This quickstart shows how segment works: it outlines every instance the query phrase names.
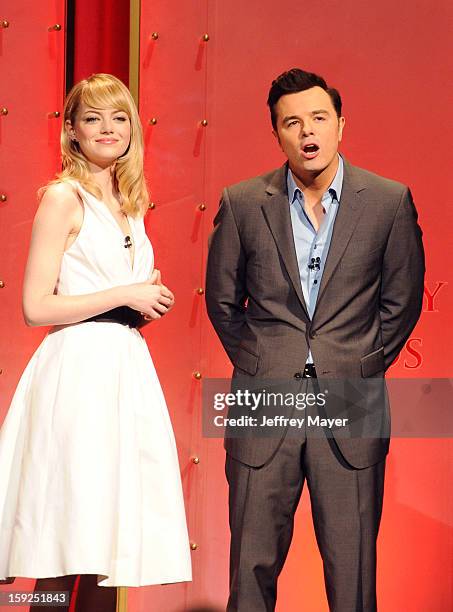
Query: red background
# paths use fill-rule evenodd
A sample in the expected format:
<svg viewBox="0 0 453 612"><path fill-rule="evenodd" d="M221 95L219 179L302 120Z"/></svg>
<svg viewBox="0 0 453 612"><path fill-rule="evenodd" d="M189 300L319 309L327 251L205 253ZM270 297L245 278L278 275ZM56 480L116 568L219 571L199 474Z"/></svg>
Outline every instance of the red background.
<svg viewBox="0 0 453 612"><path fill-rule="evenodd" d="M452 94L452 5L447 0L369 4L356 1L307 3L257 1L181 0L175 5L164 0L141 2L140 109L146 140L146 169L155 208L148 213L146 224L164 281L176 293L177 305L169 318L147 327L145 334L166 394L178 443L191 540L198 547L193 551L194 579L191 584L129 589L129 610L185 610L201 602L224 608L227 594L228 542L227 497L221 440L202 439L200 425L200 384L192 375L197 370L205 377L229 375L231 368L206 318L203 297L196 292L203 285L207 238L223 185L273 169L284 161L273 139L265 101L272 78L293 65L320 73L342 93L346 122L342 152L353 163L410 185L419 212L427 256L426 292L432 293L443 282L433 303L425 298L425 309L409 343L388 375L425 378L450 376L452 364L451 322L452 215L448 185L450 165L449 150L453 130L449 116ZM32 218L36 207L34 191L57 170L58 120L47 118L47 110L61 109L64 67L61 32L47 33L47 25L62 20L63 2L43 2L25 11L17 1L6 0L3 17L12 21L9 30L0 30L0 67L9 84L0 101L11 112L0 120L0 191L8 194L8 201L0 205L2 307L1 388L0 421L5 414L22 369L45 331L26 329L20 314L20 292ZM381 611L442 612L453 608L452 441L448 439L393 439L387 465L384 509L379 542L378 599ZM78 0L76 16L76 80L96 71L111 71L125 80L125 59L128 55L127 2L115 2L116 11L107 12L105 1ZM326 612L322 568L313 533L308 495L305 490L298 512L293 544L279 584L278 611ZM17 588L30 588L31 581L16 581ZM151 117L158 118L155 126L147 124Z"/></svg>

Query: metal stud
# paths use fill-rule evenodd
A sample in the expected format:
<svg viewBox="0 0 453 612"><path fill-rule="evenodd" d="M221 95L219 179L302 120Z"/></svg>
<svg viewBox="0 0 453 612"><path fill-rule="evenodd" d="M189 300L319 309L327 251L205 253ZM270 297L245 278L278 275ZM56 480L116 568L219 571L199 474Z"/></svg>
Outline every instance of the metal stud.
<svg viewBox="0 0 453 612"><path fill-rule="evenodd" d="M201 124L204 128L205 127L208 125L208 121L205 119L204 118L201 122Z"/></svg>
<svg viewBox="0 0 453 612"><path fill-rule="evenodd" d="M193 374L193 378L197 380L200 380L202 377L202 375L200 371L195 371Z"/></svg>
<svg viewBox="0 0 453 612"><path fill-rule="evenodd" d="M194 464L198 465L200 462L200 460L198 456L195 456L191 458L191 460Z"/></svg>
<svg viewBox="0 0 453 612"><path fill-rule="evenodd" d="M0 288L4 288L5 286L5 285L4 281L0 280Z"/></svg>
<svg viewBox="0 0 453 612"><path fill-rule="evenodd" d="M208 42L210 38L208 33L205 33L203 36L203 40L204 42Z"/></svg>
<svg viewBox="0 0 453 612"><path fill-rule="evenodd" d="M2 202L6 202L7 200L7 195L5 194L0 194L0 201Z"/></svg>
<svg viewBox="0 0 453 612"><path fill-rule="evenodd" d="M148 207L150 210L154 210L156 208L156 204L154 202L150 202L148 206Z"/></svg>
<svg viewBox="0 0 453 612"><path fill-rule="evenodd" d="M198 547L197 543L193 542L191 542L190 545L190 549L192 550L196 550Z"/></svg>
<svg viewBox="0 0 453 612"><path fill-rule="evenodd" d="M160 37L159 36L158 32L154 32L151 34L151 38L154 40L156 40Z"/></svg>
<svg viewBox="0 0 453 612"><path fill-rule="evenodd" d="M48 114L49 118L59 118L60 116L60 112L58 111L54 111Z"/></svg>
<svg viewBox="0 0 453 612"><path fill-rule="evenodd" d="M149 122L150 125L156 125L157 123L157 118L154 117L150 119Z"/></svg>
<svg viewBox="0 0 453 612"><path fill-rule="evenodd" d="M49 26L48 31L61 31L62 27L60 24L55 24L51 26Z"/></svg>
<svg viewBox="0 0 453 612"><path fill-rule="evenodd" d="M199 295L203 295L204 293L204 289L202 287L198 287L200 288L197 288L196 293Z"/></svg>
<svg viewBox="0 0 453 612"><path fill-rule="evenodd" d="M2 107L0 110L0 114L3 115L7 115L8 113L8 109L6 107Z"/></svg>
<svg viewBox="0 0 453 612"><path fill-rule="evenodd" d="M0 27L4 28L8 28L9 26L10 25L8 20L2 20L0 23Z"/></svg>
<svg viewBox="0 0 453 612"><path fill-rule="evenodd" d="M203 202L202 204L199 204L198 209L203 212L204 211L205 211L207 207L206 206Z"/></svg>

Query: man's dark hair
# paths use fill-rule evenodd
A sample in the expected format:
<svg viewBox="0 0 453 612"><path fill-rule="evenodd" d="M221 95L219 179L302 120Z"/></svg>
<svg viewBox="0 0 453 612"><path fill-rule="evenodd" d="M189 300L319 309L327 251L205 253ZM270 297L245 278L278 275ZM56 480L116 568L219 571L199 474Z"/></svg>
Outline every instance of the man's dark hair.
<svg viewBox="0 0 453 612"><path fill-rule="evenodd" d="M280 98L284 95L295 93L309 89L316 86L320 87L326 91L330 97L338 118L341 116L342 104L341 97L339 93L336 89L328 87L325 80L317 74L308 72L298 68L293 68L279 75L272 83L267 102L270 110L272 125L275 131L277 119L275 111L275 106Z"/></svg>

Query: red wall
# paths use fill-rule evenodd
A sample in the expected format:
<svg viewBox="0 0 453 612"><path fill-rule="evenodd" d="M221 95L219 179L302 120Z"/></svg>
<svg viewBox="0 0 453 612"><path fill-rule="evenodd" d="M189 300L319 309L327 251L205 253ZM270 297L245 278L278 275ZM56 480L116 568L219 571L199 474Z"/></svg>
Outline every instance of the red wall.
<svg viewBox="0 0 453 612"><path fill-rule="evenodd" d="M147 167L156 207L148 216L148 227L165 280L176 293L177 305L169 319L149 331L150 346L168 398L180 450L191 536L199 544L194 554L194 584L153 590L149 603L164 611L164 597L171 597L176 609L203 600L224 608L227 591L228 540L227 501L221 441L202 439L199 428L200 396L191 373L199 368L204 377L228 375L231 369L194 290L202 282L207 238L222 186L272 169L284 161L273 139L265 101L272 78L294 65L321 73L343 95L346 123L342 153L353 163L410 185L419 211L427 255L426 293L431 293L443 282L432 304L427 298L421 319L389 376L448 377L453 367L450 316L453 304L451 288L451 229L453 214L448 204L449 143L453 135L448 117L452 86L447 76L452 72L451 2L440 1L363 3L356 0L311 2L180 1L177 12L164 0L142 4L141 79L140 103L143 123L156 116L158 124L146 127ZM379 604L385 612L445 610L453 607L451 580L453 566L452 497L451 493L453 446L450 439L393 439L388 460L384 510L379 545ZM308 495L304 490L291 551L280 581L278 611L327 611L321 564L312 529ZM195 468L189 461L192 453L200 454L201 462ZM207 44L199 41L205 30L211 36ZM201 215L196 207L200 201L208 205ZM207 128L199 128L199 119L208 119ZM157 41L149 36L158 31Z"/></svg>
<svg viewBox="0 0 453 612"><path fill-rule="evenodd" d="M409 184L419 209L427 256L425 312L390 376L419 377L449 377L452 366L451 310L452 211L449 202L449 144L453 137L448 104L452 96L451 4L447 0L369 4L357 0L305 2L254 0L180 0L176 5L165 0L142 1L140 73L140 103L146 143L146 168L155 207L145 220L165 283L175 291L177 304L169 317L144 329L165 391L177 437L193 552L194 580L191 584L129 589L129 611L181 611L202 602L224 610L227 593L228 545L227 496L222 442L201 437L201 384L204 377L229 375L230 366L206 318L202 294L206 243L222 186L268 170L284 162L272 136L265 100L271 79L293 65L318 72L342 92L346 121L342 153L353 163ZM63 23L63 1L41 2L35 6L22 0L3 0L1 17L10 20L10 29L0 29L0 68L6 87L2 88L0 106L7 106L10 114L0 117L0 193L7 193L7 202L0 202L1 309L8 314L0 321L0 422L3 418L22 370L46 330L25 328L20 308L23 269L36 202L35 191L57 170L59 121L48 114L61 109L63 94L63 32L47 32L48 25ZM379 603L384 612L442 612L453 608L452 441L448 439L393 439L388 460L383 519L379 543ZM127 82L128 36L128 2L77 0L75 80L97 71L112 72ZM321 565L312 529L308 497L305 490L298 513L294 541L280 581L279 612L327 611ZM32 588L33 581L16 581L15 588ZM158 119L154 127L147 123L152 116ZM192 376L201 371L201 382ZM201 41L207 31L210 41Z"/></svg>
<svg viewBox="0 0 453 612"><path fill-rule="evenodd" d="M46 332L44 328L31 329L25 326L21 310L22 283L33 219L37 208L37 189L51 178L59 168L61 117L54 117L55 112L61 113L64 93L64 70L65 4L63 0L43 0L37 4L15 0L2 0L0 19L9 21L9 27L0 29L0 69L1 79L0 106L8 109L8 115L0 115L0 193L6 196L6 201L0 201L0 279L3 283L0 294L0 423L2 423L20 376L27 362ZM15 584L0 588L4 590L29 590L34 588L34 580L17 579ZM56 24L61 25L61 30L47 30Z"/></svg>

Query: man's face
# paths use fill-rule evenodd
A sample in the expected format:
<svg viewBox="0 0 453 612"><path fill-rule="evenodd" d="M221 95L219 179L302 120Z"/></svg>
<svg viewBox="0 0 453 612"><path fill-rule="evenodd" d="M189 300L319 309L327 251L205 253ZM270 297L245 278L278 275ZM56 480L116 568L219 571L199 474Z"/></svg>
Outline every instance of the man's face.
<svg viewBox="0 0 453 612"><path fill-rule="evenodd" d="M344 117L338 118L328 92L317 86L297 93L284 95L280 98L275 106L276 118L276 129L273 133L276 137L282 150L288 159L291 170L300 178L309 181L324 171L335 166L338 147L341 140L344 123Z"/></svg>

